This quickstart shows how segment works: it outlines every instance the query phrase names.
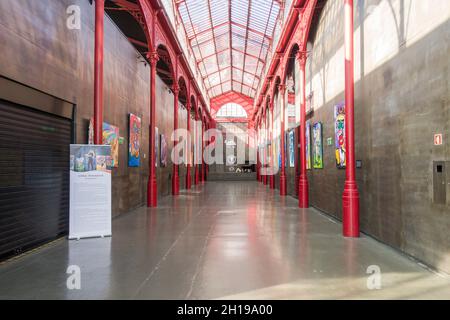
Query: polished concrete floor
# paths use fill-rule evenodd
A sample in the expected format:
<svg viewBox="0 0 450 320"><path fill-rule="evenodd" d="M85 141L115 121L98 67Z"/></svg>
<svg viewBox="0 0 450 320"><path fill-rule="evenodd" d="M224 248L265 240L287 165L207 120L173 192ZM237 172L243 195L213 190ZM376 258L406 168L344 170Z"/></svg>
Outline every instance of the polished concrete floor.
<svg viewBox="0 0 450 320"><path fill-rule="evenodd" d="M390 248L367 237L356 239L346 239L341 236L341 225L314 209L299 210L295 199L290 197L282 198L276 193L255 182L209 182L175 198L168 197L161 201L158 209L142 208L113 220L113 237L74 241L60 240L17 259L0 265L0 299L221 299L433 299L450 299L450 279L431 272ZM81 273L81 289L67 289L67 268L72 265L79 266ZM367 284L373 289L374 279L366 272L371 265L380 270L381 289L370 290Z"/></svg>

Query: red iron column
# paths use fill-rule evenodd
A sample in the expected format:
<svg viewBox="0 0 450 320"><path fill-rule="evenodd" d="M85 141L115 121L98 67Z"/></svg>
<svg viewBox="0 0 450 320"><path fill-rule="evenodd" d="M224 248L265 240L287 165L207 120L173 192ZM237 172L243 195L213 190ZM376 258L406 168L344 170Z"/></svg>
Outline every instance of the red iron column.
<svg viewBox="0 0 450 320"><path fill-rule="evenodd" d="M172 89L174 96L174 130L175 132L178 128L178 107L179 89L177 85L174 85ZM179 181L178 168L178 164L174 163L173 164L172 185L172 195L179 195ZM174 148L177 146L178 142L177 140L174 140L173 147ZM177 156L174 152L174 155L177 159ZM176 139L178 139L177 136Z"/></svg>
<svg viewBox="0 0 450 320"><path fill-rule="evenodd" d="M306 68L307 52L298 52L296 58L300 65L300 92L301 96L300 117L300 142L301 146L300 151L300 174L298 184L299 208L309 208L309 188L307 175L306 160L306 134L305 130L306 126L306 93L305 95L306 87Z"/></svg>
<svg viewBox="0 0 450 320"><path fill-rule="evenodd" d="M201 165L201 183L203 184L205 181L205 170L204 153L205 145L203 140L204 132L204 124L202 120L202 147L201 160L202 158Z"/></svg>
<svg viewBox="0 0 450 320"><path fill-rule="evenodd" d="M187 138L189 142L187 145L188 146L188 150L186 150L186 158L185 156L186 162L186 189L190 189L191 187L191 166L190 162L192 158L191 155L191 149L192 141L191 136L190 125L191 105L189 97L186 104L187 114L187 130L188 136ZM189 94L188 97L190 96Z"/></svg>
<svg viewBox="0 0 450 320"><path fill-rule="evenodd" d="M205 176L204 178L206 182L208 178L209 168L209 164L205 162ZM209 130L209 125L205 124L205 129L206 131Z"/></svg>
<svg viewBox="0 0 450 320"><path fill-rule="evenodd" d="M281 142L280 146L281 150L281 160L280 181L280 196L286 196L286 192L287 188L286 182L285 163L286 163L285 154L285 100L286 84L279 84L279 93L281 96L281 104L280 108L281 112L280 111L281 123L280 134Z"/></svg>
<svg viewBox="0 0 450 320"><path fill-rule="evenodd" d="M200 142L198 135L199 135L198 129L198 123L197 118L198 120L198 116L197 114L198 110L196 110L196 113L194 125L194 133L195 131L194 142L195 146L194 150L195 154L194 161L193 167L194 165L194 185L198 185L200 177L199 176L199 168L197 156L198 150L198 145ZM197 101L199 101L198 98Z"/></svg>
<svg viewBox="0 0 450 320"><path fill-rule="evenodd" d="M271 146L269 150L270 154L271 164L271 168L273 168L275 162L273 148L274 150L274 142L273 138L274 126L274 122L273 103L273 99L272 96L269 102L269 124L270 128L269 133L269 138L271 141ZM269 185L270 185L270 189L275 189L275 175L273 172L270 176L270 180Z"/></svg>
<svg viewBox="0 0 450 320"><path fill-rule="evenodd" d="M94 117L93 121L94 131L94 144L100 145L103 144L103 74L104 52L104 0L95 0L95 41L94 64Z"/></svg>
<svg viewBox="0 0 450 320"><path fill-rule="evenodd" d="M259 168L260 170L259 163L259 128L257 122L255 126L256 132L256 168L256 180L259 181L260 173Z"/></svg>
<svg viewBox="0 0 450 320"><path fill-rule="evenodd" d="M268 165L267 161L268 157L268 137L267 118L267 109L268 108L264 107L264 116L263 121L264 119L264 160L263 165L265 169L264 170L263 181L264 185L268 185L269 181L268 174ZM265 107L266 103L264 103L264 105Z"/></svg>
<svg viewBox="0 0 450 320"><path fill-rule="evenodd" d="M355 147L354 126L354 48L353 39L354 31L353 0L345 0L344 10L345 10L345 99L345 122L346 144L346 178L343 195L343 235L346 237L359 237L359 194L356 181Z"/></svg>
<svg viewBox="0 0 450 320"><path fill-rule="evenodd" d="M147 54L150 64L150 123L149 146L149 175L147 191L147 207L157 207L157 183L156 178L155 155L155 143L156 135L155 137L156 117L156 95L155 91L156 85L156 69L157 63L159 59L157 52L152 52Z"/></svg>
<svg viewBox="0 0 450 320"><path fill-rule="evenodd" d="M262 150L261 145L262 147L262 130L261 121L259 118L258 123L258 157L259 161L258 172L258 182L262 182L261 167L262 169L262 156L261 154Z"/></svg>

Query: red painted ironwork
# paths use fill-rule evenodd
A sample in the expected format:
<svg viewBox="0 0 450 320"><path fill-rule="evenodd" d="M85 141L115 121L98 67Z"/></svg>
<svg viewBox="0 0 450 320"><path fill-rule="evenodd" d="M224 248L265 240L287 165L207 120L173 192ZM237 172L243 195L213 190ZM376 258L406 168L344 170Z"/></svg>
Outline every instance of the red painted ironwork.
<svg viewBox="0 0 450 320"><path fill-rule="evenodd" d="M187 151L186 164L186 189L190 190L192 185L191 176L191 148L192 144L191 131L190 125L191 113L191 108L196 108L195 99L190 93L191 81L190 79L187 88L189 89L187 90L188 98L186 103L187 115L187 122L186 126L188 133L188 144L187 144L189 148Z"/></svg>
<svg viewBox="0 0 450 320"><path fill-rule="evenodd" d="M279 90L281 104L280 113L281 122L280 131L280 137L281 141L280 145L281 153L281 160L280 181L280 196L287 196L287 186L285 166L286 162L285 143L285 102L286 84L279 84L278 90Z"/></svg>
<svg viewBox="0 0 450 320"><path fill-rule="evenodd" d="M298 186L299 208L309 208L309 187L307 175L306 156L306 134L305 130L306 126L306 93L305 95L306 87L306 67L307 53L303 51L299 51L296 58L299 63L300 67L300 94L301 98L300 115L300 142L301 146L300 159L300 173L298 182Z"/></svg>
<svg viewBox="0 0 450 320"><path fill-rule="evenodd" d="M155 129L156 127L156 68L159 59L158 54L155 50L153 53L149 53L147 57L150 63L150 118L149 151L150 156L149 159L149 175L147 191L147 207L157 207L157 188L155 160L155 149L154 145L156 137Z"/></svg>
<svg viewBox="0 0 450 320"><path fill-rule="evenodd" d="M174 130L175 132L178 128L178 115L179 93L179 88L177 84L174 84L173 88L172 86L172 90L174 97L174 104L173 108L174 116ZM178 171L179 167L177 163L173 163L172 180L172 195L179 195L179 176ZM178 143L177 136L176 138L173 142L173 148L175 149Z"/></svg>
<svg viewBox="0 0 450 320"><path fill-rule="evenodd" d="M103 79L104 53L104 0L95 0L95 43L94 66L94 117L93 121L94 131L94 143L98 145L103 144Z"/></svg>
<svg viewBox="0 0 450 320"><path fill-rule="evenodd" d="M345 0L344 8L345 14L345 21L344 25L345 31L345 114L346 146L346 178L343 195L343 235L346 237L359 237L360 233L359 228L359 194L356 181L355 146L354 129L354 42L353 38L354 34L354 26L353 15L354 7L353 0Z"/></svg>
<svg viewBox="0 0 450 320"><path fill-rule="evenodd" d="M273 100L269 95L267 105L269 116L269 128L270 126L269 135L269 140L270 138L273 142L274 125ZM272 142L270 150L269 148L270 156L270 166L273 168L275 164L274 154L273 150L274 146ZM269 185L270 185L270 189L275 189L275 175L273 172L270 176L270 180Z"/></svg>
<svg viewBox="0 0 450 320"><path fill-rule="evenodd" d="M267 122L267 109L264 109L263 114L264 135L264 161L264 165L265 171L263 177L263 181L264 185L268 185L269 183L269 179L267 169L269 164L267 162L269 149L268 151L268 139L269 141Z"/></svg>

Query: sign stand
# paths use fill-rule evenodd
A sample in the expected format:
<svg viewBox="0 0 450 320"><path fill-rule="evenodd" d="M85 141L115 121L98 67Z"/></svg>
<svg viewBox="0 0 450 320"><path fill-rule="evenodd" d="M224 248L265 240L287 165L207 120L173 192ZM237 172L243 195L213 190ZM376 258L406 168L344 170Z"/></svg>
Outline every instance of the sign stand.
<svg viewBox="0 0 450 320"><path fill-rule="evenodd" d="M74 239L79 240L83 238L100 237L111 236L111 167L112 163L111 152L111 147L107 145L70 145L70 214L69 239Z"/></svg>

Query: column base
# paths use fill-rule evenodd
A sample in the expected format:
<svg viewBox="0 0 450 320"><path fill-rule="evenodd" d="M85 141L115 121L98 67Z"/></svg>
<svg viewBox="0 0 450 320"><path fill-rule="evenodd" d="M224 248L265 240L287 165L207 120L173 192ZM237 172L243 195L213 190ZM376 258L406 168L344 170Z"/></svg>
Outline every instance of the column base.
<svg viewBox="0 0 450 320"><path fill-rule="evenodd" d="M191 189L191 176L190 167L187 167L186 172L186 189Z"/></svg>
<svg viewBox="0 0 450 320"><path fill-rule="evenodd" d="M157 186L156 177L149 177L147 193L147 207L157 207Z"/></svg>
<svg viewBox="0 0 450 320"><path fill-rule="evenodd" d="M280 174L280 196L286 196L287 194L287 187L286 176L282 174L281 176Z"/></svg>
<svg viewBox="0 0 450 320"><path fill-rule="evenodd" d="M275 189L275 175L270 175L270 189Z"/></svg>
<svg viewBox="0 0 450 320"><path fill-rule="evenodd" d="M309 184L307 179L305 178L299 178L298 183L298 188L299 204L299 208L309 208Z"/></svg>
<svg viewBox="0 0 450 320"><path fill-rule="evenodd" d="M263 183L264 185L268 185L268 177L269 176L265 175L263 177Z"/></svg>
<svg viewBox="0 0 450 320"><path fill-rule="evenodd" d="M346 181L345 183L343 197L343 233L344 237L351 237L356 238L360 236L359 223L359 194L356 183L355 181Z"/></svg>
<svg viewBox="0 0 450 320"><path fill-rule="evenodd" d="M176 196L179 195L179 176L175 174L172 178L172 195Z"/></svg>

